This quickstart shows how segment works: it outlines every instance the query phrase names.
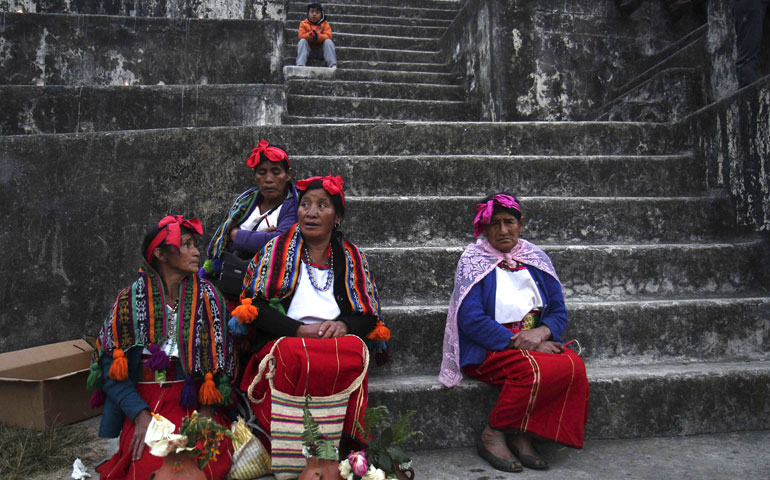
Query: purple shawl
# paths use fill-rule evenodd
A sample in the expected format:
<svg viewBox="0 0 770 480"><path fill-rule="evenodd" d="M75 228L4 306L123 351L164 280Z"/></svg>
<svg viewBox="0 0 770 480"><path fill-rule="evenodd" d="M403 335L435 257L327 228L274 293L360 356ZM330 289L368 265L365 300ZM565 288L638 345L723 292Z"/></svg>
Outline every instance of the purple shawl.
<svg viewBox="0 0 770 480"><path fill-rule="evenodd" d="M513 266L517 261L544 271L559 281L551 261L547 254L530 242L520 239L515 247L508 253L501 252L493 247L486 238L479 238L475 244L470 244L463 253L459 261L455 276L454 290L450 300L443 344L443 357L439 379L441 383L448 387L458 385L462 378L459 361L460 359L457 315L460 305L472 287L493 271L500 262L505 261Z"/></svg>

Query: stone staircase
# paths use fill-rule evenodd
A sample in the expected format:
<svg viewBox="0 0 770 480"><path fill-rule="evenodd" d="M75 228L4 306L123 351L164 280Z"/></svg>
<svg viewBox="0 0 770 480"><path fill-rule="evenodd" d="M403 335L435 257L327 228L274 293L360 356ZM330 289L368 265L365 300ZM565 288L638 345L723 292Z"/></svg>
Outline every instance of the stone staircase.
<svg viewBox="0 0 770 480"><path fill-rule="evenodd" d="M727 194L707 189L701 162L693 153L683 125L666 120L665 99L657 99L657 122L475 122L450 66L438 62L437 41L460 2L435 0L379 0L373 3L324 4L335 32L340 68L330 73L324 68L286 69L286 91L248 82L256 68L280 82L280 62L254 55L238 56L237 51L255 46L254 35L284 35L283 64L292 65L294 31L304 12L304 3L288 2L286 23L275 27L252 20L152 18L82 14L4 14L0 39L12 53L0 61L1 104L38 105L35 110L3 109L0 141L2 222L19 237L3 236L3 246L20 254L0 259L1 270L20 273L1 285L7 309L0 323L10 334L0 347L45 343L95 331L108 303L136 267L136 244L147 223L172 211L201 216L206 233L213 230L234 197L250 184L242 159L261 137L287 147L297 178L331 171L345 178L348 207L342 230L369 255L392 336L390 365L370 370L370 404L387 404L397 415L413 408L426 439L415 450L444 449L472 446L497 393L468 378L455 389L444 389L437 381L445 316L457 258L471 239L474 204L488 193L506 189L521 197L527 222L524 237L542 246L551 256L564 285L571 321L566 337L580 339L592 388L587 439L635 438L770 429L770 303L766 240L736 228ZM618 90L618 99L603 118L639 119L628 107L631 93L690 66L668 59L704 41L697 32L651 59L639 77ZM18 238L40 239L40 246L18 249ZM80 75L95 66L102 65L102 77ZM44 288L52 302L39 302ZM227 42L213 41L227 32Z"/></svg>
<svg viewBox="0 0 770 480"><path fill-rule="evenodd" d="M316 61L308 65L321 65L320 69L294 68L298 25L306 16L306 2L289 2L285 31L284 70L287 88L287 108L283 120L286 124L318 123L341 123L397 120L406 121L470 121L478 118L478 109L464 100L464 92L456 73L440 59L440 38L459 10L461 2L454 0L445 1L423 0L404 2L389 0L366 1L350 0L324 4L324 10L332 28L339 68L333 72L324 72L325 63Z"/></svg>

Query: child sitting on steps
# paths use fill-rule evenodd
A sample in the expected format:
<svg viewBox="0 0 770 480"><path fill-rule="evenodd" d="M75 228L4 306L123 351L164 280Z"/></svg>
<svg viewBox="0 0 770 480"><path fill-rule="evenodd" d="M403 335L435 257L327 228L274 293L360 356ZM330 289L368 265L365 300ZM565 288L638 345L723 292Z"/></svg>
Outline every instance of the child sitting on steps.
<svg viewBox="0 0 770 480"><path fill-rule="evenodd" d="M319 59L323 57L328 67L336 68L337 64L336 53L334 44L332 40L332 31L330 26L326 19L321 3L312 3L307 6L307 19L303 20L300 24L298 36L299 40L298 47L298 53L296 61L296 66L305 66L307 62L308 57Z"/></svg>

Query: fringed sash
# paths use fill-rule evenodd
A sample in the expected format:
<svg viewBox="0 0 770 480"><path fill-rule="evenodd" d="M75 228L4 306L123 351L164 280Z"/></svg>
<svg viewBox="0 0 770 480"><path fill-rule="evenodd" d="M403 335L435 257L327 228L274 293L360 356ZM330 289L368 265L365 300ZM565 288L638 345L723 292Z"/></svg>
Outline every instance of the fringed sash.
<svg viewBox="0 0 770 480"><path fill-rule="evenodd" d="M208 247L207 253L208 259L214 259L220 257L229 239L229 233L232 228L238 226L246 220L246 216L251 210L260 193L256 186L247 190L239 196L229 210L226 220L219 226L213 235Z"/></svg>
<svg viewBox="0 0 770 480"><path fill-rule="evenodd" d="M257 254L250 264L245 277L242 298L260 297L269 300L275 298L282 300L292 295L296 287L300 268L302 247L304 242L300 232L299 224L295 224L288 231L269 242L261 252ZM365 256L357 247L346 239L340 236L342 249L345 257L345 282L347 297L353 312L365 315L373 315L381 319L378 293Z"/></svg>
<svg viewBox="0 0 770 480"><path fill-rule="evenodd" d="M209 282L201 279L196 275L190 275L181 282L176 331L181 364L186 374L223 373L233 378L235 372L235 354L223 323L227 313L225 301ZM99 334L98 341L98 355L118 349L127 350L135 346L145 346L162 343L168 339L168 322L172 319L167 314L162 281L158 273L145 262L139 270L139 278L131 285L120 292Z"/></svg>

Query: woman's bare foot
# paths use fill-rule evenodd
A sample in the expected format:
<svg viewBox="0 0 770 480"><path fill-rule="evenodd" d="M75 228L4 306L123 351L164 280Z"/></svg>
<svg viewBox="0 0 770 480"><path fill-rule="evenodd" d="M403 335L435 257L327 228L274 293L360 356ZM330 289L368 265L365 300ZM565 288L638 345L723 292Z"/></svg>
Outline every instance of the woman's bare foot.
<svg viewBox="0 0 770 480"><path fill-rule="evenodd" d="M494 430L487 424L481 435L482 442L489 452L496 456L501 458L514 460L515 458L513 453L509 449L506 444L505 434L502 431Z"/></svg>

